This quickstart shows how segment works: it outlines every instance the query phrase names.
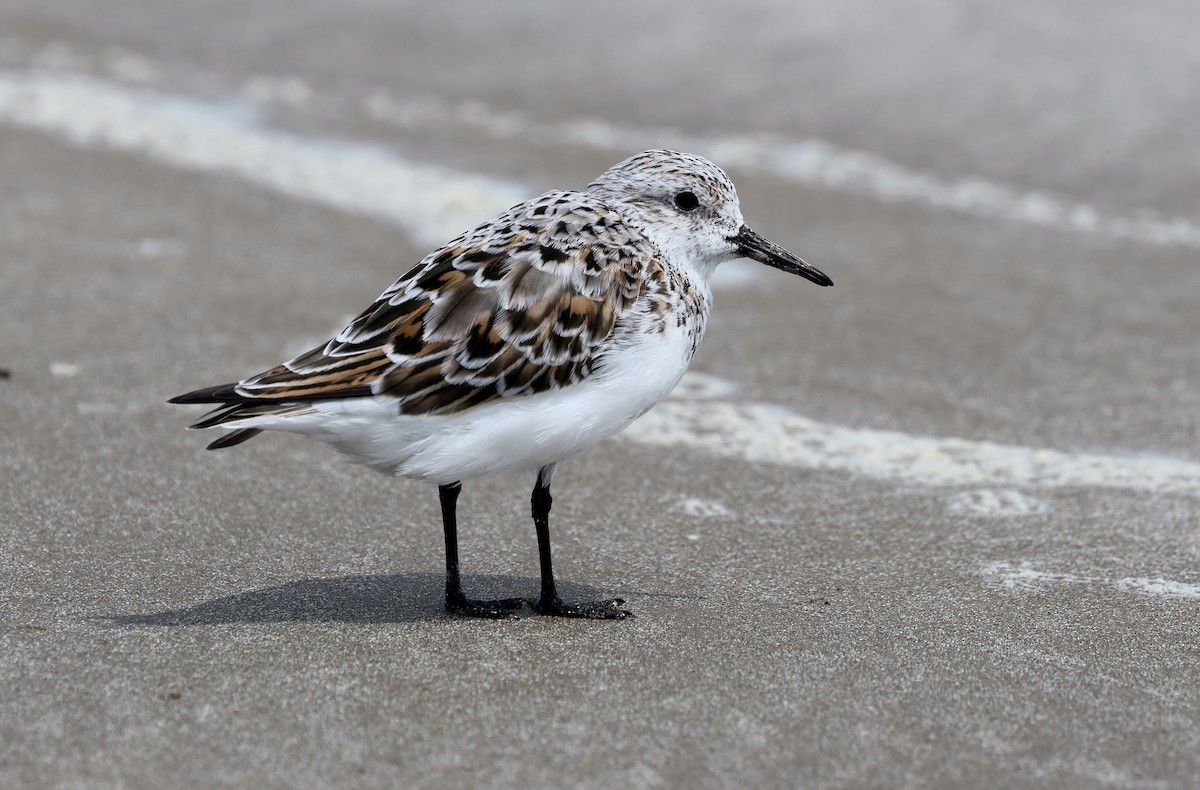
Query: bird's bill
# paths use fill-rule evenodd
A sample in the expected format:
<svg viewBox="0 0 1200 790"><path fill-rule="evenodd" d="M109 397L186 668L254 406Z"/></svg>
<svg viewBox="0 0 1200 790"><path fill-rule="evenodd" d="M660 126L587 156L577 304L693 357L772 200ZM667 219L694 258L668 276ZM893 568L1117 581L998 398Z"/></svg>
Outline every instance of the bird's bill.
<svg viewBox="0 0 1200 790"><path fill-rule="evenodd" d="M737 234L729 239L735 244L740 255L792 274L801 276L821 286L830 286L834 283L826 274L755 232L744 224Z"/></svg>

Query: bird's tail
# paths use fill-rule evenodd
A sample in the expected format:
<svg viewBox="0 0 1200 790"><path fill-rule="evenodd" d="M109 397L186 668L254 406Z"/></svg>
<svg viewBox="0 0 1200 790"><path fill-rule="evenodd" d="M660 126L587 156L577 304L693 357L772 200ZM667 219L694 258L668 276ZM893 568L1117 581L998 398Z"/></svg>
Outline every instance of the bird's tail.
<svg viewBox="0 0 1200 790"><path fill-rule="evenodd" d="M221 404L199 421L189 426L193 431L219 427L234 429L207 445L207 450L217 450L237 445L250 439L263 432L263 428L253 426L237 427L246 423L262 422L262 418L281 417L294 414L307 409L305 405L288 402L266 402L250 399L236 392L236 385L228 384L193 391L170 399L168 403L181 404Z"/></svg>

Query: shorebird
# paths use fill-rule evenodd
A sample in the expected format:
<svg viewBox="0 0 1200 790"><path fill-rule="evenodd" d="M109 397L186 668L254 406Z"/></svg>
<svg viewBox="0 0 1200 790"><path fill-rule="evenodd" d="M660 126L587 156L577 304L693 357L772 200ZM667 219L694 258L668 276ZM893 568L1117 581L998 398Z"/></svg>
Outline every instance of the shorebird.
<svg viewBox="0 0 1200 790"><path fill-rule="evenodd" d="M329 342L278 366L235 383L203 388L172 399L172 403L218 405L193 429L227 429L208 449L231 447L268 430L291 432L328 443L354 461L390 475L424 480L438 485L445 538L447 611L461 615L504 618L528 604L541 615L614 619L632 616L620 598L567 604L557 593L552 567L549 527L550 488L556 465L616 434L667 396L686 371L701 341L712 302L710 279L718 264L744 256L828 287L832 282L824 273L747 227L733 183L719 167L698 155L652 149L619 162L581 191L552 191L515 206L428 254ZM456 504L464 479L536 471L531 503L539 549L541 594L535 599L472 600L463 592L458 562Z"/></svg>

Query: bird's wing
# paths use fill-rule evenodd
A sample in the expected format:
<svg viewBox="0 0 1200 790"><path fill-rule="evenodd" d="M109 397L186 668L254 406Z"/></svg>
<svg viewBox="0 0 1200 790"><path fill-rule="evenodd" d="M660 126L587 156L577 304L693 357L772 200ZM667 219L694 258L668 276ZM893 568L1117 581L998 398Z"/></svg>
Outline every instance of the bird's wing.
<svg viewBox="0 0 1200 790"><path fill-rule="evenodd" d="M222 389L201 390L213 401L255 403L385 395L397 397L401 414L450 414L492 400L536 393L569 385L590 376L620 317L636 303L646 267L656 267L654 245L614 213L580 192L552 192L514 208L434 252L396 282L330 342L277 367Z"/></svg>

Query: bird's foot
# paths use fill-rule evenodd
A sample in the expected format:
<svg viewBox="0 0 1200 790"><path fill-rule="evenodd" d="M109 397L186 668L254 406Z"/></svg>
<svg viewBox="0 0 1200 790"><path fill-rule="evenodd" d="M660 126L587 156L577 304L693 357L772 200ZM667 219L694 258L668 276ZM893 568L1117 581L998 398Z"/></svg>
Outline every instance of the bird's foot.
<svg viewBox="0 0 1200 790"><path fill-rule="evenodd" d="M488 600L476 600L470 599L461 594L455 595L447 594L446 609L448 613L462 616L495 619L512 619L516 618L515 610L523 608L527 603L526 599L520 598L515 598Z"/></svg>
<svg viewBox="0 0 1200 790"><path fill-rule="evenodd" d="M565 603L555 594L550 596L544 595L535 601L530 601L535 611L542 615L594 619L625 619L635 617L631 611L621 608L626 602L622 599L618 598L591 602Z"/></svg>

